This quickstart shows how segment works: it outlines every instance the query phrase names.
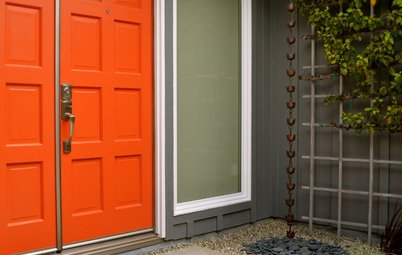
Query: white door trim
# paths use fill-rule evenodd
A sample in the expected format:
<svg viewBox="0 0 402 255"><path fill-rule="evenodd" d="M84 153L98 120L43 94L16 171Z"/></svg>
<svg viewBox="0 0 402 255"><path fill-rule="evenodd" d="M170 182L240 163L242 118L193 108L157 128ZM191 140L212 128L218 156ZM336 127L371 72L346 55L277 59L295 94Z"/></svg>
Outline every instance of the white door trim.
<svg viewBox="0 0 402 255"><path fill-rule="evenodd" d="M154 50L155 56L154 63L155 89L154 87L155 105L155 174L156 176L155 181L155 231L158 236L162 238L166 237L166 199L165 195L166 191L165 168L165 0L155 0L154 5Z"/></svg>

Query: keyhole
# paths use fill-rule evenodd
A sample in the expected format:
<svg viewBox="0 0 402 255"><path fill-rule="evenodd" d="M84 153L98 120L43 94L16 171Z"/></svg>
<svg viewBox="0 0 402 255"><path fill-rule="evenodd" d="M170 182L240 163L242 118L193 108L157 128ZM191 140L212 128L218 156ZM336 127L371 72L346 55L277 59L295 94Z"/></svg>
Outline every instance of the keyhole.
<svg viewBox="0 0 402 255"><path fill-rule="evenodd" d="M106 13L109 14L110 13L110 9L106 9Z"/></svg>

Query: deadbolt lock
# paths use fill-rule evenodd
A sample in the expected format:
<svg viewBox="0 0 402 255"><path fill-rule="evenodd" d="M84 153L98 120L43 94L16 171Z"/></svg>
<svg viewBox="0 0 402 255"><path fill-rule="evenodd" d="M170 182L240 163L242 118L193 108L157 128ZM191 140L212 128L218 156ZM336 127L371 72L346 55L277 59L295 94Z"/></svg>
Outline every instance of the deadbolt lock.
<svg viewBox="0 0 402 255"><path fill-rule="evenodd" d="M63 120L69 120L69 118L68 114L72 114L72 85L70 84L64 84L60 87L62 88L61 94L62 98L61 111L61 116Z"/></svg>

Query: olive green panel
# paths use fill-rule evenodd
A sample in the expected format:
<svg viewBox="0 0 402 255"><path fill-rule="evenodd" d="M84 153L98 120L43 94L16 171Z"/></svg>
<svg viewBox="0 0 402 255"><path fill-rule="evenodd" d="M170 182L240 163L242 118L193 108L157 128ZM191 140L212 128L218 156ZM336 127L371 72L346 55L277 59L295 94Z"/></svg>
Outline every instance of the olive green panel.
<svg viewBox="0 0 402 255"><path fill-rule="evenodd" d="M177 178L178 202L185 202L240 192L240 162L241 144L240 127L241 121L240 46L240 17L239 0L177 0Z"/></svg>

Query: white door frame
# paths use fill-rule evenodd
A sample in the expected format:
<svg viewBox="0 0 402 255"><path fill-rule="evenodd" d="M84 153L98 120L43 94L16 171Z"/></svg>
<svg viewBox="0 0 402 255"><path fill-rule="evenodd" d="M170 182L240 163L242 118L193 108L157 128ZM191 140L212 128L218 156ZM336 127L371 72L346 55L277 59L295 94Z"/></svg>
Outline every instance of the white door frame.
<svg viewBox="0 0 402 255"><path fill-rule="evenodd" d="M156 174L155 183L155 231L161 239L166 237L166 196L165 161L165 0L154 0L154 51L154 72L155 80L154 78L155 118L154 124L155 130L154 142L155 146L155 176Z"/></svg>

